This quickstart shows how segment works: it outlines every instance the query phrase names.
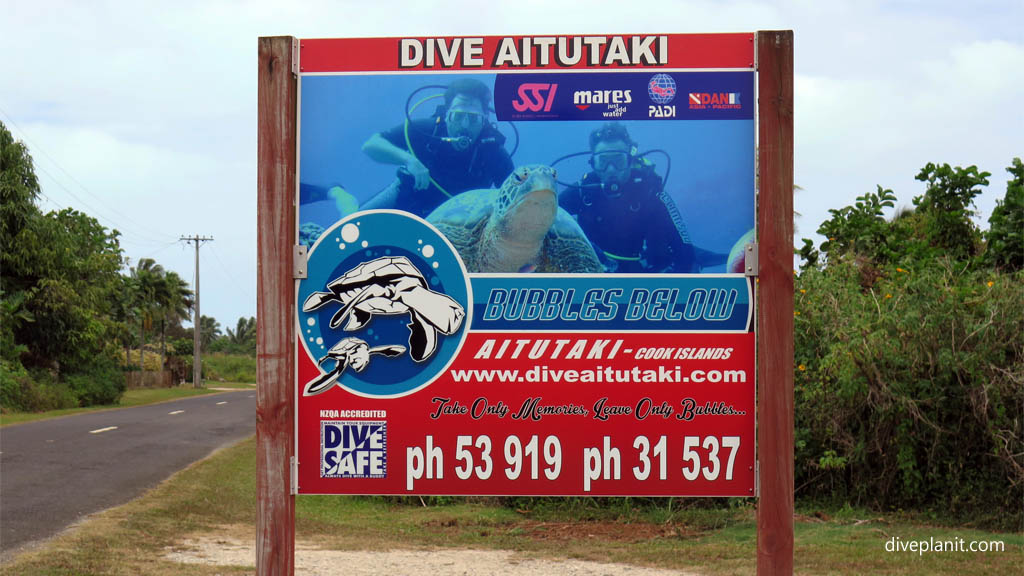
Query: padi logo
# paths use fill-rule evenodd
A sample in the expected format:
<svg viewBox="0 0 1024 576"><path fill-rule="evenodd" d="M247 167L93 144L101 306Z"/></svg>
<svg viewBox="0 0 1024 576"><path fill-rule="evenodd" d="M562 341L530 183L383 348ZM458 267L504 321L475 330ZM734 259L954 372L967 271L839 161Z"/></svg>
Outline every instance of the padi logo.
<svg viewBox="0 0 1024 576"><path fill-rule="evenodd" d="M742 108L741 103L741 93L736 92L732 93L689 93L689 109L696 110L714 109L729 110L738 110Z"/></svg>
<svg viewBox="0 0 1024 576"><path fill-rule="evenodd" d="M299 323L308 360L319 369L303 382L303 396L319 395L339 387L364 397L399 397L427 386L449 366L460 348L468 328L465 319L470 290L463 263L446 238L424 220L404 212L381 210L355 213L324 232L309 254L308 278L299 283Z"/></svg>
<svg viewBox="0 0 1024 576"><path fill-rule="evenodd" d="M659 105L661 106L652 105L648 107L648 118L676 118L676 105Z"/></svg>
<svg viewBox="0 0 1024 576"><path fill-rule="evenodd" d="M382 421L351 421L334 420L321 422L321 462L320 477L325 478L385 478L387 474L387 423Z"/></svg>
<svg viewBox="0 0 1024 576"><path fill-rule="evenodd" d="M595 104L603 104L608 105L609 110L621 109L624 113L626 107L621 104L628 104L632 102L632 97L631 90L594 90L592 91L575 91L573 97L573 102L576 107L581 110L585 110Z"/></svg>
<svg viewBox="0 0 1024 576"><path fill-rule="evenodd" d="M513 108L518 112L549 112L551 111L558 85L554 83L522 83L518 89L518 98L512 102Z"/></svg>
<svg viewBox="0 0 1024 576"><path fill-rule="evenodd" d="M670 104L674 100L677 90L677 86L674 80L670 75L664 73L660 73L653 76L648 83L648 95L655 104L664 105Z"/></svg>

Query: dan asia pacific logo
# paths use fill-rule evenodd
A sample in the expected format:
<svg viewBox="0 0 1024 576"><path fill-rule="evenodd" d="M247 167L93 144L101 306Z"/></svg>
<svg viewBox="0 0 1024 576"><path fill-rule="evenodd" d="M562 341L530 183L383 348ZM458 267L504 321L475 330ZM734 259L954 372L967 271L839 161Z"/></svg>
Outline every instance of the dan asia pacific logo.
<svg viewBox="0 0 1024 576"><path fill-rule="evenodd" d="M304 350L319 369L319 376L299 384L303 397L328 393L338 387L365 397L402 397L432 383L452 363L468 331L466 311L470 309L470 287L463 263L445 237L424 220L404 212L382 210L355 213L324 232L309 253L308 278L301 281L298 289L299 327Z"/></svg>

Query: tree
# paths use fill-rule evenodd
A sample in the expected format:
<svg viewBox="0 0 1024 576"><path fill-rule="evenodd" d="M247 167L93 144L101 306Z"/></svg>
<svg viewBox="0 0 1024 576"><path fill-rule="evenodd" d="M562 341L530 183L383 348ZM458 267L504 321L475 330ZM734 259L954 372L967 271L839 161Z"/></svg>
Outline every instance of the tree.
<svg viewBox="0 0 1024 576"><path fill-rule="evenodd" d="M208 350L211 344L217 339L222 336L222 332L219 322L214 318L205 316L201 316L200 321L200 327L201 331L200 338L200 345L202 350Z"/></svg>
<svg viewBox="0 0 1024 576"><path fill-rule="evenodd" d="M139 329L139 369L144 371L143 354L145 343L145 331L147 327L151 327L153 318L160 308L160 299L164 286L165 270L151 258L141 258L136 267L131 269L131 274L136 287L136 294L135 306L138 311Z"/></svg>
<svg viewBox="0 0 1024 576"><path fill-rule="evenodd" d="M186 282L175 272L169 270L164 277L158 296L161 313L161 365L166 354L166 334L168 324L177 326L184 320L188 318L194 302L193 295Z"/></svg>
<svg viewBox="0 0 1024 576"><path fill-rule="evenodd" d="M1012 165L1006 169L1013 177L1007 183L1006 195L1002 201L998 203L989 220L990 227L987 237L987 246L986 259L995 267L1009 271L1016 271L1024 268L1024 165L1019 158L1014 158Z"/></svg>
<svg viewBox="0 0 1024 576"><path fill-rule="evenodd" d="M5 259L11 251L13 240L25 226L29 219L40 213L34 203L40 192L38 181L34 172L32 159L25 145L20 142L15 142L11 133L0 121L0 247Z"/></svg>
<svg viewBox="0 0 1024 576"><path fill-rule="evenodd" d="M14 241L24 228L30 219L40 215L34 203L40 191L39 185L33 169L32 159L23 143L14 141L13 136L4 124L0 122L0 272L0 344L0 356L14 363L25 349L15 344L15 330L23 324L33 320L31 313L25 309L26 290L11 273L16 264L15 260L27 256L14 246Z"/></svg>
<svg viewBox="0 0 1024 576"><path fill-rule="evenodd" d="M947 515L987 514L998 523L1019 523L1021 513L1008 517L1005 511L1024 496L1024 468L1020 461L1024 424L1016 408L1024 404L1024 347L1019 336L1024 325L1024 300L1019 296L1023 272L1009 273L1004 256L1022 253L1014 244L1024 231L1019 188L1023 171L1015 160L1007 198L993 217L986 255L981 257L982 235L972 221L973 201L990 175L977 169L927 164L916 177L926 184L924 194L914 199L914 209L900 211L887 220L882 209L894 207L894 195L885 189L859 197L854 205L831 211L832 218L821 225L823 259L809 240L800 251L807 262L795 280L795 445L797 498L808 495L879 507L932 507ZM1004 273L990 265L1000 261Z"/></svg>
<svg viewBox="0 0 1024 576"><path fill-rule="evenodd" d="M915 178L927 184L924 195L915 199L914 204L925 219L925 230L930 246L953 258L963 258L975 255L980 245L980 233L972 221L974 198L981 193L981 187L988 185L989 172L979 172L976 166L950 168L949 164L937 165L928 163Z"/></svg>
<svg viewBox="0 0 1024 576"><path fill-rule="evenodd" d="M231 351L237 353L250 354L254 352L256 347L256 321L255 317L245 318L238 319L235 329L227 328L227 339Z"/></svg>

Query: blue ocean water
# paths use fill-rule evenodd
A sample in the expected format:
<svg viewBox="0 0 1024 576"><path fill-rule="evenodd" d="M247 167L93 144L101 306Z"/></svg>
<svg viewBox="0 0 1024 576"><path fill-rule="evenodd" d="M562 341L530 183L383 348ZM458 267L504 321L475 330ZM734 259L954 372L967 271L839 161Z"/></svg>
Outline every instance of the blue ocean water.
<svg viewBox="0 0 1024 576"><path fill-rule="evenodd" d="M373 134L404 123L406 102L413 91L431 85L444 86L462 75L450 74L410 75L351 75L302 77L300 97L300 190L304 192L342 186L362 203L392 182L398 167L376 163L361 152L361 145ZM694 244L706 250L727 254L735 242L754 226L754 164L755 144L753 120L636 120L623 122L642 153L656 149L664 150L672 160L666 189L677 205ZM495 125L507 138L506 148L510 151L519 143L512 160L516 165L548 164L569 153L586 151L589 134L605 122L596 121L519 121L513 125L503 121ZM300 223L315 222L325 229L340 217L332 200L300 205ZM560 182L575 182L589 169L584 155L557 163ZM413 118L429 117L442 99L434 98L414 109ZM661 176L669 165L662 153L647 154ZM442 93L444 88L428 88L416 94L413 102ZM495 74L473 74L475 78L493 87ZM685 94L675 99L678 106L686 106ZM705 272L724 271L724 267L706 268Z"/></svg>

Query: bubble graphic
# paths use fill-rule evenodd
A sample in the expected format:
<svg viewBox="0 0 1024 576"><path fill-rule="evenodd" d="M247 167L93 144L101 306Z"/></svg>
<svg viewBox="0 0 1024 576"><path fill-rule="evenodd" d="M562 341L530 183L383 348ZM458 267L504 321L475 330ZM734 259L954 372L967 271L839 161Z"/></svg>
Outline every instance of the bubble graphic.
<svg viewBox="0 0 1024 576"><path fill-rule="evenodd" d="M361 244L364 248L368 247L369 244L368 241L364 240Z"/></svg>
<svg viewBox="0 0 1024 576"><path fill-rule="evenodd" d="M350 243L355 242L359 238L360 232L359 228L355 225L351 223L343 225L341 232L341 237L345 242Z"/></svg>
<svg viewBox="0 0 1024 576"><path fill-rule="evenodd" d="M310 326L314 326L316 322L314 318L311 317L307 319L307 325Z"/></svg>
<svg viewBox="0 0 1024 576"><path fill-rule="evenodd" d="M433 268L437 269L439 267L439 263L437 262L435 262L431 265L433 265Z"/></svg>
<svg viewBox="0 0 1024 576"><path fill-rule="evenodd" d="M435 251L434 250L433 246L432 246L428 244L428 245L423 246L422 251L423 256L427 258L429 258L433 256Z"/></svg>
<svg viewBox="0 0 1024 576"><path fill-rule="evenodd" d="M341 250L345 250L346 246L346 244L342 243L339 245L339 249Z"/></svg>
<svg viewBox="0 0 1024 576"><path fill-rule="evenodd" d="M419 241L418 239L418 244L423 244L423 240L421 238Z"/></svg>
<svg viewBox="0 0 1024 576"><path fill-rule="evenodd" d="M321 345L322 347L323 343L323 339L319 337L316 340L316 344Z"/></svg>

